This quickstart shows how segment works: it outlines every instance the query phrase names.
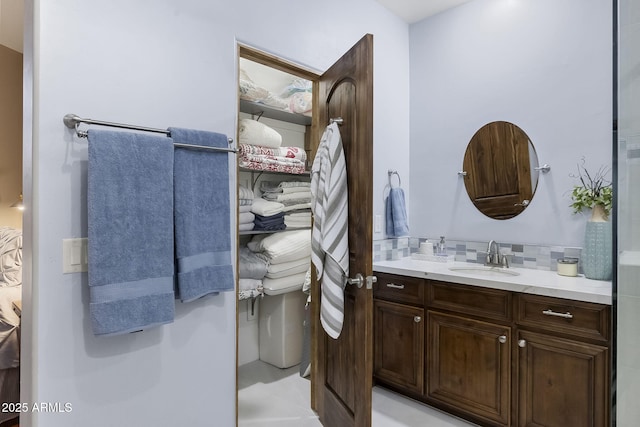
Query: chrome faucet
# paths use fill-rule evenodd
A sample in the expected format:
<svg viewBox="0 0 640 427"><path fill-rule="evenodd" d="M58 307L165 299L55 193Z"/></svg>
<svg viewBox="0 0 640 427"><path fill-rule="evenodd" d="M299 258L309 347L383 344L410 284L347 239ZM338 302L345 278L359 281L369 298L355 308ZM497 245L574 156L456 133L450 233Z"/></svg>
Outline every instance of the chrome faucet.
<svg viewBox="0 0 640 427"><path fill-rule="evenodd" d="M498 266L502 267L509 268L509 264L506 255L501 255L499 246L497 242L491 239L488 244L487 251L486 260L485 265L490 266Z"/></svg>

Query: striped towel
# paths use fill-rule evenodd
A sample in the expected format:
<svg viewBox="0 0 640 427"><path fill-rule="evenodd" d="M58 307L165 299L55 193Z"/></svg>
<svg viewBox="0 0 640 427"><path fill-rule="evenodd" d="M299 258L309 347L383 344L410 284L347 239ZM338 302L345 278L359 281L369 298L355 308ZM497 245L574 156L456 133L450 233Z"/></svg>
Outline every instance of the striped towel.
<svg viewBox="0 0 640 427"><path fill-rule="evenodd" d="M348 199L346 165L338 124L332 123L325 130L318 148L311 172L311 186L312 198L311 207L314 217L311 244L312 250L311 259L318 272L318 278L321 282L321 306L320 319L325 332L335 340L341 333L344 315L344 294L345 278L349 276L348 217Z"/></svg>

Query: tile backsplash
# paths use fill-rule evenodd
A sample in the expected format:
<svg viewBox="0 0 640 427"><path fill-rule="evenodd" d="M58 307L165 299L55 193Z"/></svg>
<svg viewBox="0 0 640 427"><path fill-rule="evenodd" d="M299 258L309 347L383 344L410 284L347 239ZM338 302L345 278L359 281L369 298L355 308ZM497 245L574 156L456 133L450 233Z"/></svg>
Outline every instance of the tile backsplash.
<svg viewBox="0 0 640 427"><path fill-rule="evenodd" d="M514 267L556 271L558 258L580 258L582 248L557 246L531 245L499 242L501 254L507 255L510 265ZM421 242L430 241L435 244L440 240L433 238L422 238L404 237L406 238L390 239L374 241L373 253L375 262L385 260L395 260L405 257L409 257L412 253L417 252ZM447 251L449 255L455 255L455 261L485 264L488 242L461 241L455 240L446 240ZM581 264L579 268L581 273Z"/></svg>

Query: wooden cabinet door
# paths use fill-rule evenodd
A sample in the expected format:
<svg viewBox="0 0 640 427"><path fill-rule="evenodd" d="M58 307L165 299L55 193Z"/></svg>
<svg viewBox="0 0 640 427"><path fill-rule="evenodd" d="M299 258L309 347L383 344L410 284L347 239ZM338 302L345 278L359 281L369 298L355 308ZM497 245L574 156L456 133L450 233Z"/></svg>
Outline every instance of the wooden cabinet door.
<svg viewBox="0 0 640 427"><path fill-rule="evenodd" d="M380 380L414 394L422 395L424 379L424 309L385 301L374 300L374 376Z"/></svg>
<svg viewBox="0 0 640 427"><path fill-rule="evenodd" d="M608 425L608 352L607 347L520 330L518 334L519 359L518 426L573 427L603 427Z"/></svg>
<svg viewBox="0 0 640 427"><path fill-rule="evenodd" d="M348 229L336 232L348 232L350 277L355 278L358 273L365 277L372 275L373 219L373 74L373 35L367 34L320 77L317 91L314 95L314 117L315 141L319 142L322 132L332 119L343 118L340 132L346 160L348 195ZM344 318L341 335L335 340L324 332L319 320L320 304L320 287L315 281L312 287L312 389L312 403L324 426L357 427L369 427L371 423L371 409L373 370L373 293L369 286L349 286L345 289Z"/></svg>
<svg viewBox="0 0 640 427"><path fill-rule="evenodd" d="M427 359L427 401L456 413L462 412L487 425L509 425L511 412L511 360L510 355L511 331L510 327L484 322L463 317L428 311L427 316L428 335L427 340L428 354Z"/></svg>

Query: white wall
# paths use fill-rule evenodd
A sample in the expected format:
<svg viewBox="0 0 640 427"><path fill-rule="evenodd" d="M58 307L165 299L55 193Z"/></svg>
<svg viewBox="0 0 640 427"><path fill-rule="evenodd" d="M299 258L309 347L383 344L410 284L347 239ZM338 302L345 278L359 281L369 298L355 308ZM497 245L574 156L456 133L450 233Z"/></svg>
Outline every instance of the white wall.
<svg viewBox="0 0 640 427"><path fill-rule="evenodd" d="M66 112L97 119L158 127L179 126L210 130L236 135L236 39L318 70L326 69L366 33L374 33L374 130L376 149L375 176L375 194L382 194L387 169L408 166L408 26L372 0L310 2L303 5L298 1L122 0L34 0L34 51L24 49L27 62L34 61L33 198L27 229L33 228L33 282L25 285L26 311L33 310L33 318L24 318L25 351L33 357L32 381L25 381L23 397L36 402L71 402L73 412L26 414L20 424L43 426L86 426L235 425L235 305L233 293L187 305L177 304L174 324L126 336L96 339L91 333L88 318L87 274L62 274L62 239L87 236L86 203L86 141L78 141L61 122ZM382 199L375 201L374 211L382 213Z"/></svg>
<svg viewBox="0 0 640 427"><path fill-rule="evenodd" d="M572 215L569 193L576 181L568 175L577 171L576 165L584 155L590 171L612 163L612 4L610 0L475 0L410 26L411 92L411 195L409 204L411 233L415 237L436 237L442 235L457 239L571 246L582 246L586 215ZM534 144L541 164L550 163L551 172L540 177L537 190L530 206L518 217L504 221L490 219L476 210L466 193L463 181L456 174L461 169L466 146L476 131L485 124L497 120L512 121L526 132Z"/></svg>

